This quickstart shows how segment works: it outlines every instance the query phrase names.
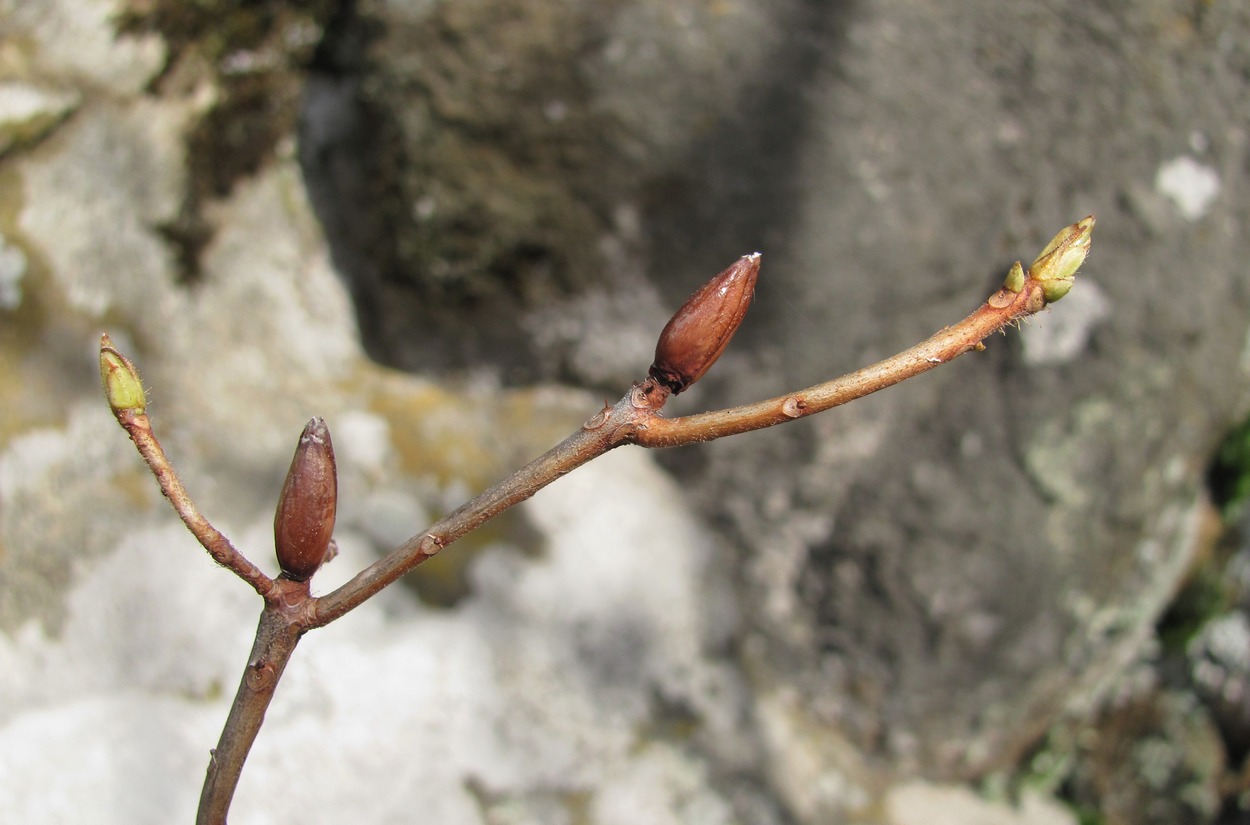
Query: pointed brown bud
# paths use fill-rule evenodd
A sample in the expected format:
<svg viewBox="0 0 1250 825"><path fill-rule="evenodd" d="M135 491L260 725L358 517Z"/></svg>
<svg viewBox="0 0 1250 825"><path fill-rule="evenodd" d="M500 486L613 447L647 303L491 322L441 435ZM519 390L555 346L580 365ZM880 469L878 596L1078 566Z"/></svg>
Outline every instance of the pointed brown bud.
<svg viewBox="0 0 1250 825"><path fill-rule="evenodd" d="M743 257L712 279L694 294L674 315L662 331L657 344L654 362L649 371L650 375L674 394L681 392L703 376L724 351L743 319L751 301L758 276L761 256L758 252Z"/></svg>
<svg viewBox="0 0 1250 825"><path fill-rule="evenodd" d="M335 458L329 431L323 419L314 417L303 430L281 493L274 521L276 555L282 571L288 578L299 581L309 579L325 560L335 522L337 498L337 479Z"/></svg>

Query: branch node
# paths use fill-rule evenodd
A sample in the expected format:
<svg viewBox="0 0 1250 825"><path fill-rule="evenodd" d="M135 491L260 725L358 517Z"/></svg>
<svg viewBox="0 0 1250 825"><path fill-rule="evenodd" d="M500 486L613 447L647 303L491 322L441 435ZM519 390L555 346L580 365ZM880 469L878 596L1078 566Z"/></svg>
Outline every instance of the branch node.
<svg viewBox="0 0 1250 825"><path fill-rule="evenodd" d="M644 410L658 410L662 408L672 393L670 388L652 376L648 376L643 381L632 386L629 397L631 406L635 409Z"/></svg>
<svg viewBox="0 0 1250 825"><path fill-rule="evenodd" d="M611 405L605 402L604 407L582 425L582 429L588 431L597 429L603 426L607 421L612 409Z"/></svg>
<svg viewBox="0 0 1250 825"><path fill-rule="evenodd" d="M1011 291L1008 287L1004 286L991 296L987 301L988 305L995 309L1006 309L1017 299L1019 291Z"/></svg>
<svg viewBox="0 0 1250 825"><path fill-rule="evenodd" d="M418 548L421 554L427 557L433 556L442 550L445 545L441 539L431 534L426 534L420 541Z"/></svg>
<svg viewBox="0 0 1250 825"><path fill-rule="evenodd" d="M277 672L270 662L264 659L260 659L248 664L247 683L250 690L257 691L267 690L276 680Z"/></svg>
<svg viewBox="0 0 1250 825"><path fill-rule="evenodd" d="M807 403L803 398L796 396L789 396L784 401L782 405L782 410L783 414L792 419L800 417L803 415L807 407Z"/></svg>

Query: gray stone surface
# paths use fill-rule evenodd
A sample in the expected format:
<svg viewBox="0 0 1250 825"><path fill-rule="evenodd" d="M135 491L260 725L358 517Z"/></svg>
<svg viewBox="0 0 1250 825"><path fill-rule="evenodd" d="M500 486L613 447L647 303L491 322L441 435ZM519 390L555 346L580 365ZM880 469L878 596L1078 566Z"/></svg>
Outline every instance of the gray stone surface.
<svg viewBox="0 0 1250 825"><path fill-rule="evenodd" d="M702 492L705 511L732 536L749 627L742 649L764 706L777 700L798 720L905 770L966 778L1009 765L1073 699L1094 692L1133 658L1186 567L1203 462L1224 429L1246 410L1245 202L1247 14L1240 6L1152 4L785 4L767 20L750 4L599 7L573 3L555 7L574 32L554 48L547 27L530 26L532 41L510 50L515 24L483 26L478 4L363 5L363 14L398 20L367 53L378 62L362 96L399 125L397 153L434 158L430 129L443 141L484 143L514 159L509 172L550 190L563 209L594 217L544 241L546 270L506 269L524 280L508 311L526 313L530 291L543 298L646 288L612 270L625 247L669 303L733 255L759 247L766 254L757 307L741 341L694 404L753 397L813 382L903 347L974 306L1014 256L1030 257L1059 226L1091 211L1100 215L1093 257L1070 301L1016 338L992 342L990 352L819 421L710 446L673 462ZM482 50L499 38L480 80L458 70L452 92L438 58L408 46L433 30ZM582 138L590 124L602 134L601 157L573 162L554 182L541 156ZM507 333L509 350L483 356L506 366L523 349L541 374L561 361L541 336ZM399 188L435 192L466 171L451 161L400 171ZM603 284L584 281L585 247L596 233L608 238ZM509 103L527 114L498 127L499 86L512 80ZM381 348L402 364L416 361L409 335ZM545 95L567 95L559 123L543 120ZM418 261L402 277L429 280L447 269ZM621 214L637 214L641 241L622 240ZM772 754L778 775L790 772L788 738ZM486 184L474 197L506 200L511 186ZM426 258L455 254L434 238L421 247ZM572 322L574 340L594 340L593 324ZM514 242L507 220L489 242ZM592 305L575 297L566 303L574 314ZM589 165L598 186L582 190ZM522 61L539 54L542 73Z"/></svg>
<svg viewBox="0 0 1250 825"><path fill-rule="evenodd" d="M1112 676L1142 643L1186 566L1203 463L1225 428L1246 410L1247 289L1242 267L1247 121L1237 100L1245 94L1244 11L1224 5L1197 22L1176 4L999 6L992 9L862 5L815 101L819 126L801 161L811 181L788 244L776 259L780 292L811 318L803 335L787 334L783 307L768 319L781 351L773 363L792 385L883 355L957 314L984 291L993 264L1045 242L1050 226L1092 211L1100 215L1095 250L1077 291L1095 291L1110 307L1092 318L1085 348L1062 363L1040 363L1014 340L990 342L990 351L797 432L772 434L715 448L711 472L744 540L746 598L776 610L752 611L758 633L746 645L768 683L802 691L809 721L839 731L864 748L931 775L975 776L1011 761L1065 704ZM1219 173L1222 193L1196 221L1156 186L1157 170L1181 155ZM1152 222L1137 203L1159 200L1168 219Z"/></svg>

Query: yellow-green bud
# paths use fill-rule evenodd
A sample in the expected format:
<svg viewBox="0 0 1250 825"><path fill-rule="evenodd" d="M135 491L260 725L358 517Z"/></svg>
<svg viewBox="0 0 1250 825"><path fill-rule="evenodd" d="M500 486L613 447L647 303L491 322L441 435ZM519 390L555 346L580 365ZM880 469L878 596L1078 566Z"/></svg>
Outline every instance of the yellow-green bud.
<svg viewBox="0 0 1250 825"><path fill-rule="evenodd" d="M1025 278L1021 262L1017 260L1012 266L1004 282L1004 287L1012 293L1018 293L1022 291L1025 282Z"/></svg>
<svg viewBox="0 0 1250 825"><path fill-rule="evenodd" d="M114 412L131 411L142 415L146 409L146 395L136 368L131 361L114 348L106 332L101 338L100 353L100 369L103 386L109 403Z"/></svg>
<svg viewBox="0 0 1250 825"><path fill-rule="evenodd" d="M1042 282L1045 300L1049 303L1059 300L1072 288L1075 274L1089 254L1092 232L1095 222L1095 216L1091 214L1058 233L1030 266L1028 275Z"/></svg>

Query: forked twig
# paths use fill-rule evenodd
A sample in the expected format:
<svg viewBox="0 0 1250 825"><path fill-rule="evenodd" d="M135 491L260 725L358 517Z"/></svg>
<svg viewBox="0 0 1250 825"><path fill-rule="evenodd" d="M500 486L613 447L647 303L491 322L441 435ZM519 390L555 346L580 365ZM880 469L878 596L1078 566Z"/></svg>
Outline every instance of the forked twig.
<svg viewBox="0 0 1250 825"><path fill-rule="evenodd" d="M102 336L101 370L109 402L180 517L213 558L252 586L265 601L253 649L228 719L210 763L196 821L223 824L245 760L282 673L302 633L338 619L453 542L597 456L628 443L650 448L681 446L768 427L824 411L901 382L973 350L984 349L983 339L1063 298L1088 253L1094 220L1092 215L1060 231L1026 271L1017 261L1000 289L963 321L896 355L842 377L801 390L743 406L670 419L659 414L669 395L679 393L704 374L722 353L747 311L759 271L759 254L744 257L713 279L680 309L662 332L650 374L616 403L601 410L565 440L387 554L335 590L321 597L311 596L308 582L330 546L337 492L332 449L324 423L315 418L304 431L283 492L275 524L276 546L282 574L273 580L243 556L195 507L153 434L137 369Z"/></svg>

